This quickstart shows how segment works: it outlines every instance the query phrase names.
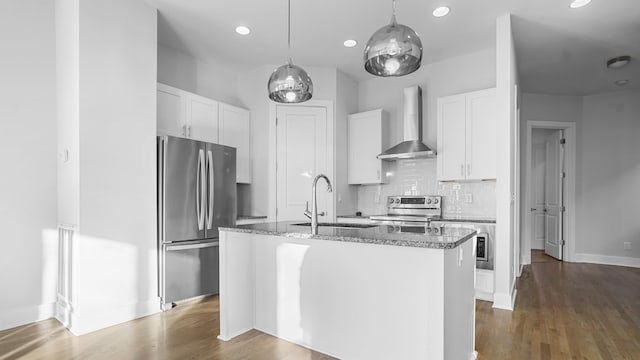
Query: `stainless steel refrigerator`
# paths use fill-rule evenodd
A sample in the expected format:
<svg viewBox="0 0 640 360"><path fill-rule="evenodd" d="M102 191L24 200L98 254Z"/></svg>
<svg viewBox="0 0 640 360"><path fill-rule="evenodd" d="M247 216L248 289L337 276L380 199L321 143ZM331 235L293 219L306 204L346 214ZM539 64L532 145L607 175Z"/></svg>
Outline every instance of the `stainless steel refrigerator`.
<svg viewBox="0 0 640 360"><path fill-rule="evenodd" d="M158 215L159 293L163 309L171 308L175 301L202 295L219 293L219 226L235 226L237 212L236 167L236 148L170 136L159 136L157 141L158 161Z"/></svg>

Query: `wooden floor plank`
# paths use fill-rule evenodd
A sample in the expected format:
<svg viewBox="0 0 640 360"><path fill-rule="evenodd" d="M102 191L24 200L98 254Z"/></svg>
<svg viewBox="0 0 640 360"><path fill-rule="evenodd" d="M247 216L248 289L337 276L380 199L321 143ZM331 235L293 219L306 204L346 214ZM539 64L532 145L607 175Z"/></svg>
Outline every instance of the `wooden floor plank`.
<svg viewBox="0 0 640 360"><path fill-rule="evenodd" d="M481 360L519 359L640 359L640 269L602 265L565 263L556 260L539 251L533 251L531 265L525 268L518 283L518 298L513 312L493 308L490 302L477 301L476 324L476 346ZM55 320L51 319L0 332L0 360L27 359L114 359L118 360L137 359L204 359L327 360L333 358L254 330L250 331L228 342L218 341L219 305L217 296L182 304L172 310L132 321L78 337L73 336Z"/></svg>

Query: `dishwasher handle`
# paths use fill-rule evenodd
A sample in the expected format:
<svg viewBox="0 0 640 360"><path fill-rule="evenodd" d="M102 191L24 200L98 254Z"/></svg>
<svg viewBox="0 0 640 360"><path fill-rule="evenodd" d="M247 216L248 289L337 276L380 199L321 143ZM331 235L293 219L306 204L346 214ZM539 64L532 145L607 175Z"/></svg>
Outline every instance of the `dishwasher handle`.
<svg viewBox="0 0 640 360"><path fill-rule="evenodd" d="M188 250L206 248L219 246L219 241L214 242L198 243L194 244L174 245L167 245L166 248L167 251L171 251Z"/></svg>

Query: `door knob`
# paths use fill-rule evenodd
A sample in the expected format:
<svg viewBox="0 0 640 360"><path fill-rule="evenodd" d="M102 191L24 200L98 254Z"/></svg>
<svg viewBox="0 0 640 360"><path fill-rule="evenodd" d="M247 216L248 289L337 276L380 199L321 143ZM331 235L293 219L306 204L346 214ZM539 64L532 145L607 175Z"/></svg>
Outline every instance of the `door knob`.
<svg viewBox="0 0 640 360"><path fill-rule="evenodd" d="M538 209L535 208L531 208L531 211L535 211Z"/></svg>

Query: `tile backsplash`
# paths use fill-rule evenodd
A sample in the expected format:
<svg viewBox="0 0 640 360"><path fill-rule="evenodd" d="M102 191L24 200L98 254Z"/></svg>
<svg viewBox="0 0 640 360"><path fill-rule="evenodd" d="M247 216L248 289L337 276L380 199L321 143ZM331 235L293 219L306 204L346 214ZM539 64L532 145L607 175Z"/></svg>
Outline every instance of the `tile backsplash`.
<svg viewBox="0 0 640 360"><path fill-rule="evenodd" d="M436 159L416 159L414 160L404 160L392 162L389 168L389 183L381 185L366 185L358 186L358 210L367 215L386 214L386 196L397 195L443 195L443 216L467 216L472 217L495 218L496 214L495 181L451 182L438 182L436 178Z"/></svg>

